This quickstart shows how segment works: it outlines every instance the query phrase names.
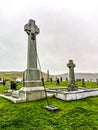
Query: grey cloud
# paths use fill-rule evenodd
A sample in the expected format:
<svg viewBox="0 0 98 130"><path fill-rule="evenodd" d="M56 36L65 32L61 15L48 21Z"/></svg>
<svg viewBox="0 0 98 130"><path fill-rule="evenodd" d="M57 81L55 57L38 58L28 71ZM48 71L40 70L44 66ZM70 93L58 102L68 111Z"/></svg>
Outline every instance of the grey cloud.
<svg viewBox="0 0 98 130"><path fill-rule="evenodd" d="M0 70L24 70L26 67L27 44L27 35L24 31L24 24L27 23L30 18L35 19L37 24L40 29L40 33L37 37L37 42L38 52L42 68L42 71L47 71L47 69L49 69L51 73L55 74L58 73L68 72L68 68L66 67L66 63L67 63L69 59L73 59L76 64L76 66L75 70L78 72L98 72L98 63L97 59L98 51L97 53L98 47L98 37L97 39L98 31L98 21L97 14L98 10L96 5L98 5L98 2L94 3L93 4L93 0L90 0L89 6L88 3L84 1L80 1L76 2L76 0L74 2L72 1L62 0L62 2L59 0L55 2L57 3L53 2L47 0L47 2L40 3L39 1L33 2L35 1L29 0L27 1L25 0L24 3L18 2L20 1L15 1L15 3L13 3L13 8L10 8L13 10L4 10L4 4L1 9L0 7L1 12L0 29L1 27L0 40L0 49L1 47L0 55L1 59Z"/></svg>

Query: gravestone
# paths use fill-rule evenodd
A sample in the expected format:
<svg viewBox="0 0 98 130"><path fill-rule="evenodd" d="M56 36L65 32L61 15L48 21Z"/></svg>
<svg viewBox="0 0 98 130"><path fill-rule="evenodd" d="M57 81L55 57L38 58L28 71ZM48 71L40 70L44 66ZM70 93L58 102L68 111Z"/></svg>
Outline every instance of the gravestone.
<svg viewBox="0 0 98 130"><path fill-rule="evenodd" d="M27 60L27 68L25 72L24 79L26 81L23 81L23 86L20 92L20 95L25 93L26 99L27 101L38 100L44 98L45 98L45 94L44 87L41 85L43 85L40 79L40 73L37 66L37 50L36 41L36 37L39 33L40 32L39 29L35 23L35 21L31 19L30 19L26 25L25 23L24 30L27 34L28 38L28 45Z"/></svg>
<svg viewBox="0 0 98 130"><path fill-rule="evenodd" d="M52 81L52 76L50 79L51 84L53 80Z"/></svg>
<svg viewBox="0 0 98 130"><path fill-rule="evenodd" d="M60 81L59 78L57 78L56 83L57 86L60 85Z"/></svg>
<svg viewBox="0 0 98 130"><path fill-rule="evenodd" d="M36 37L39 33L39 29L35 23L35 21L31 19L30 19L26 25L25 23L24 30L27 34L28 38L28 43L27 60L27 69L26 69L24 74L23 77L24 77L23 80L23 86L20 90L14 91L12 93L12 97L16 98L18 99L11 99L12 101L16 103L28 101L33 101L45 98L46 97L45 92L45 90L42 82L41 81L40 77L40 73L37 66L37 50L36 41Z"/></svg>
<svg viewBox="0 0 98 130"><path fill-rule="evenodd" d="M96 79L96 83L98 86L98 79Z"/></svg>
<svg viewBox="0 0 98 130"><path fill-rule="evenodd" d="M74 91L78 90L78 88L76 84L75 83L75 78L74 71L75 63L74 65L73 60L69 60L69 64L68 62L67 66L69 69L69 78L68 91Z"/></svg>
<svg viewBox="0 0 98 130"><path fill-rule="evenodd" d="M10 89L12 90L16 90L16 83L14 81L10 81Z"/></svg>
<svg viewBox="0 0 98 130"><path fill-rule="evenodd" d="M50 80L49 74L49 70L47 70L47 80L45 80L49 82Z"/></svg>
<svg viewBox="0 0 98 130"><path fill-rule="evenodd" d="M85 87L85 79L82 79L82 87Z"/></svg>
<svg viewBox="0 0 98 130"><path fill-rule="evenodd" d="M60 81L62 82L62 77L60 77Z"/></svg>

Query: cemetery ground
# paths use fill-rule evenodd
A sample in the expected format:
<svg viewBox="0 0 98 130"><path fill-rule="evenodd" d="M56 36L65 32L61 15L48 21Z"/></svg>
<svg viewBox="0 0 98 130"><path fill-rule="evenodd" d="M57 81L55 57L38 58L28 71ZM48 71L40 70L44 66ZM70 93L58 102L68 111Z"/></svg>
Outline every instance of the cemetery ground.
<svg viewBox="0 0 98 130"><path fill-rule="evenodd" d="M59 110L54 112L52 111L48 111L45 109L44 108L45 105L47 105L47 100L45 99L37 101L28 102L17 104L15 104L10 101L0 97L0 130L98 130L98 97L91 97L80 100L74 101L64 101L54 98L50 98L48 99L50 104L59 108ZM59 86L56 86L56 82L45 82L45 87L63 87L67 86L68 82L61 82ZM86 87L89 88L98 88L98 84L97 86L95 82L86 82ZM9 81L8 83L7 81L6 86L0 85L0 93L2 93L7 89L9 89ZM17 89L21 88L22 85L20 83L17 85ZM77 82L78 86L81 87L81 82Z"/></svg>

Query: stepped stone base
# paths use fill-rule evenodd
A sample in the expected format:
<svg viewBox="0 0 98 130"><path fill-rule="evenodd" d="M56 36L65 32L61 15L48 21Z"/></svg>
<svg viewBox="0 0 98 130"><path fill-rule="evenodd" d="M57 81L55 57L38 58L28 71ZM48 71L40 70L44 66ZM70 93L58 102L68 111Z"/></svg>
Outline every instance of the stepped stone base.
<svg viewBox="0 0 98 130"><path fill-rule="evenodd" d="M19 97L21 98L25 97L26 101L33 101L42 99L46 97L44 87L42 86L38 86L40 87L22 87L19 91ZM12 93L12 96L15 96L15 93Z"/></svg>
<svg viewBox="0 0 98 130"><path fill-rule="evenodd" d="M69 84L68 87L68 91L77 91L78 89L77 85L75 84Z"/></svg>
<svg viewBox="0 0 98 130"><path fill-rule="evenodd" d="M23 87L33 87L42 86L42 84L40 80L35 80L37 81L23 81Z"/></svg>
<svg viewBox="0 0 98 130"><path fill-rule="evenodd" d="M14 103L19 103L26 102L26 99L24 98L20 98L18 99L11 96L8 96L4 94L0 94L0 97L2 97L11 101Z"/></svg>
<svg viewBox="0 0 98 130"><path fill-rule="evenodd" d="M40 100L41 99L46 98L45 90L43 86L41 84L40 80L35 80L37 81L24 81L23 83L23 87L19 90L9 90L6 92L5 93L5 94L0 95L0 96L10 100L15 103L19 103L23 102L32 101Z"/></svg>

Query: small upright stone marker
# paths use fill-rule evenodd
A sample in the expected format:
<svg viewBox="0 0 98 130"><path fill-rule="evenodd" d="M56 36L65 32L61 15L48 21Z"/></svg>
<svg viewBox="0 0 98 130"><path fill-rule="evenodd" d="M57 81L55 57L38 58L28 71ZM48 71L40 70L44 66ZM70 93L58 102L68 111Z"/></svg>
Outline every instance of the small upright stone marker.
<svg viewBox="0 0 98 130"><path fill-rule="evenodd" d="M98 79L96 79L96 83L98 86Z"/></svg>
<svg viewBox="0 0 98 130"><path fill-rule="evenodd" d="M85 79L82 79L82 87L86 87L85 84Z"/></svg>
<svg viewBox="0 0 98 130"><path fill-rule="evenodd" d="M47 70L47 80L49 83L50 79L49 74L49 70Z"/></svg>
<svg viewBox="0 0 98 130"><path fill-rule="evenodd" d="M69 64L68 62L67 66L69 69L69 80L68 91L74 91L78 90L78 88L75 83L74 69L75 65L73 62L73 60L69 60Z"/></svg>

